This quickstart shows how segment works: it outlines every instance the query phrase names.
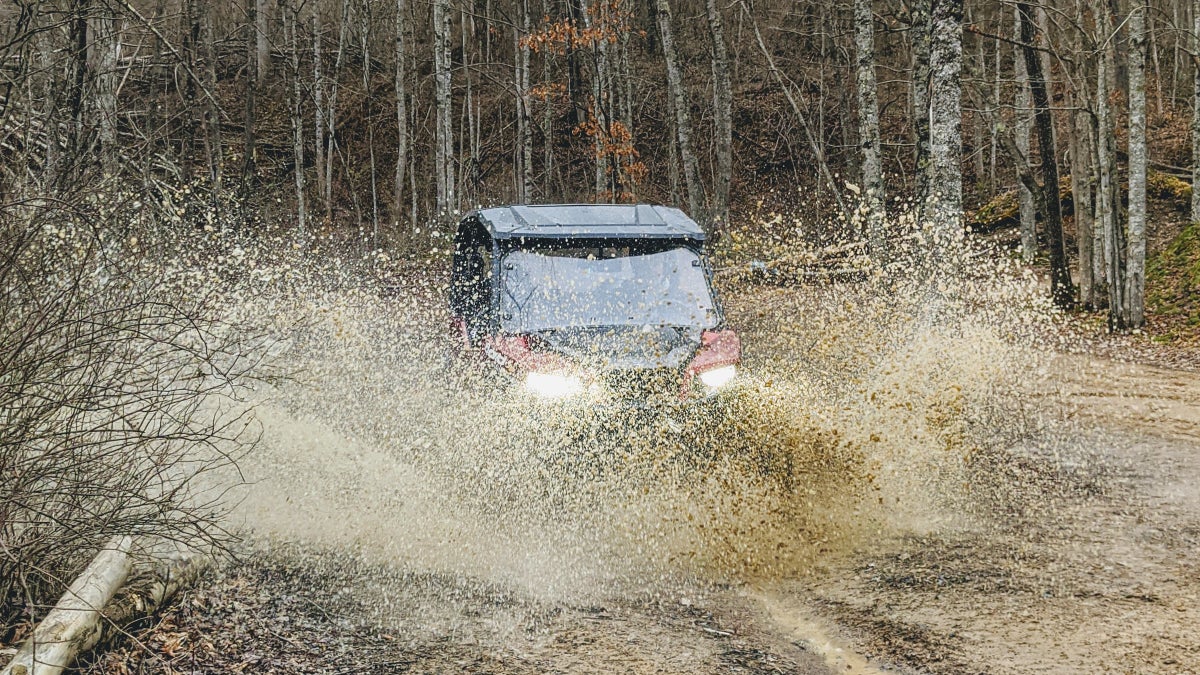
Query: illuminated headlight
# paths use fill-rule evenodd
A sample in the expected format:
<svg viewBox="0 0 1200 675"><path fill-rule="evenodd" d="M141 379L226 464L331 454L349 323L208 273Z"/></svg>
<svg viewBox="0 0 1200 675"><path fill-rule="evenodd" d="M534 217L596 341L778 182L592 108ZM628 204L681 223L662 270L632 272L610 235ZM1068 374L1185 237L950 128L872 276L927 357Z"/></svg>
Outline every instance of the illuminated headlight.
<svg viewBox="0 0 1200 675"><path fill-rule="evenodd" d="M732 382L736 375L736 366L732 365L728 365L703 372L699 374L700 380L708 387L712 389L718 389L727 385Z"/></svg>
<svg viewBox="0 0 1200 675"><path fill-rule="evenodd" d="M525 378L525 387L530 391L544 397L551 398L560 398L580 394L583 390L583 384L580 378L576 376L530 372Z"/></svg>

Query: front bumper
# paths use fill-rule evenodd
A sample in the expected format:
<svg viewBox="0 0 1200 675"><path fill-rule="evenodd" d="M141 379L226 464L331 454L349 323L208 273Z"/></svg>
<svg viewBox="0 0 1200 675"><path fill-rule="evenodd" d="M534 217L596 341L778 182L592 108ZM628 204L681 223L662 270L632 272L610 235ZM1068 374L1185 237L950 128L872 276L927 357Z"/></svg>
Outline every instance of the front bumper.
<svg viewBox="0 0 1200 675"><path fill-rule="evenodd" d="M675 415L705 413L719 411L730 396L742 384L739 376L717 388L706 385L697 377L688 378L684 372L666 369L643 371L615 371L591 377L573 377L569 383L561 382L547 387L545 378L536 375L517 380L524 398L540 406L562 411L649 411Z"/></svg>

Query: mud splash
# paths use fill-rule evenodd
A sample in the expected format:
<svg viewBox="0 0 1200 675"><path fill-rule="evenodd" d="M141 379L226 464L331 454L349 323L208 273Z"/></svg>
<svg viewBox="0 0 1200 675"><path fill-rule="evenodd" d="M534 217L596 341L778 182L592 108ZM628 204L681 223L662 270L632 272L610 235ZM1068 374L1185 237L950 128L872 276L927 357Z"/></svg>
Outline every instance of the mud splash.
<svg viewBox="0 0 1200 675"><path fill-rule="evenodd" d="M439 278L411 272L399 296L382 299L371 284L291 270L287 292L247 293L246 309L272 318L283 336L291 378L261 392L262 449L242 467L249 481L233 525L265 538L356 550L368 560L510 584L537 597L578 600L634 593L672 593L680 583L768 580L808 574L830 561L908 535L971 520L965 465L972 454L1003 441L996 429L1020 437L1038 424L1021 392L1040 362L1021 343L1046 311L1031 280L1001 268L930 289L919 277L796 289L730 288L726 292L731 323L743 332L750 376L721 415L694 425L671 419L629 421L540 406L501 396L488 376L445 370Z"/></svg>

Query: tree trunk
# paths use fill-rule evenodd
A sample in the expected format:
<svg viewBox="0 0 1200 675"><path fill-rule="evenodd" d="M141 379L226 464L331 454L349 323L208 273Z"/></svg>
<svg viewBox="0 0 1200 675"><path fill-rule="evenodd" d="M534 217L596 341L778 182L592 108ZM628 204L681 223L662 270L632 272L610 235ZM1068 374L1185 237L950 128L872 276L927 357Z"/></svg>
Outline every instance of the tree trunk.
<svg viewBox="0 0 1200 675"><path fill-rule="evenodd" d="M215 204L221 189L223 167L223 141L221 127L221 114L214 96L205 96L205 124L209 150L209 176ZM204 78L209 92L216 92L218 77L218 56L213 13L207 5L203 5L201 22L202 28L202 39L205 59Z"/></svg>
<svg viewBox="0 0 1200 675"><path fill-rule="evenodd" d="M436 101L435 167L436 181L436 211L439 218L446 217L453 205L454 200L453 135L453 124L451 102L451 67L450 38L451 20L448 0L434 0L433 9L435 97Z"/></svg>
<svg viewBox="0 0 1200 675"><path fill-rule="evenodd" d="M326 223L332 223L332 208L333 204L332 193L333 167L335 156L337 152L337 137L336 132L337 114L337 102L339 91L339 82L345 50L345 43L349 22L350 0L342 0L339 21L338 46L332 74L329 81L328 102L325 117L326 126L325 181Z"/></svg>
<svg viewBox="0 0 1200 675"><path fill-rule="evenodd" d="M1191 222L1200 222L1200 60L1193 59L1194 72L1193 85L1193 116L1191 126L1193 154L1192 198L1191 203ZM1193 18L1193 31L1190 37L1190 43L1194 54L1200 55L1200 0L1193 0L1192 4Z"/></svg>
<svg viewBox="0 0 1200 675"><path fill-rule="evenodd" d="M520 201L526 203L531 200L533 188L533 141L529 91L531 87L530 70L531 51L528 41L518 40L517 91L520 164ZM523 35L528 36L531 28L528 0L518 0L521 4L521 29Z"/></svg>
<svg viewBox="0 0 1200 675"><path fill-rule="evenodd" d="M1072 119L1073 132L1070 143L1071 178L1079 260L1079 274L1080 302L1087 309L1096 309L1095 281L1099 276L1096 263L1097 255L1095 248L1097 237L1094 217L1096 177L1093 118L1089 111L1089 59L1084 59L1074 75L1076 86L1072 91L1071 100L1075 109ZM1086 37L1084 31L1076 31L1072 46L1076 53L1083 54L1089 45L1085 43ZM1075 19L1083 23L1085 0L1075 0Z"/></svg>
<svg viewBox="0 0 1200 675"><path fill-rule="evenodd" d="M269 29L270 18L268 0L256 0L256 7L254 23L256 63L256 83L260 85L265 83L271 72L271 49Z"/></svg>
<svg viewBox="0 0 1200 675"><path fill-rule="evenodd" d="M657 19L667 73L668 96L674 114L679 150L682 162L690 215L701 222L707 222L707 216L704 212L705 199L700 180L698 166L692 142L689 106L686 90L683 85L673 35L671 10L668 0L656 0Z"/></svg>
<svg viewBox="0 0 1200 675"><path fill-rule="evenodd" d="M628 143L630 148L635 148L637 143L635 134L633 68L630 63L630 46L631 40L629 32L624 32L620 35L618 44L617 75L620 95L619 120L628 134ZM620 178L620 188L625 198L634 202L638 201L638 176L630 175L628 169L636 164L636 158L626 157L623 161L618 159L618 165L621 169ZM727 222L727 207L724 222ZM726 206L728 200L726 195ZM732 131L730 126L730 136ZM718 138L717 143L721 142Z"/></svg>
<svg viewBox="0 0 1200 675"><path fill-rule="evenodd" d="M115 176L120 167L119 145L117 141L117 93L118 83L117 70L121 44L118 21L111 10L105 9L92 19L90 47L93 52L94 74L96 97L96 111L98 118L98 136L102 171L107 176Z"/></svg>
<svg viewBox="0 0 1200 675"><path fill-rule="evenodd" d="M606 104L606 98L608 74L607 39L593 41L592 55L595 66L595 74L591 81L592 93L589 114L597 127L592 137L594 162L593 183L594 200L601 200L607 192L609 201L613 201L615 196L609 188L608 167L611 159L605 149L605 140L610 127ZM593 31L592 20L592 13L587 4L587 0L578 0L584 31L589 34Z"/></svg>
<svg viewBox="0 0 1200 675"><path fill-rule="evenodd" d="M326 218L329 219L328 188L325 178L326 154L325 86L323 75L322 25L319 6L314 6L311 20L313 45L313 80L314 116L315 130L314 135L315 161L317 181L317 192L321 200L325 200Z"/></svg>
<svg viewBox="0 0 1200 675"><path fill-rule="evenodd" d="M914 136L915 198L918 220L921 220L930 196L929 180L931 155L930 140L930 95L931 0L914 0L911 25L913 62L912 73L912 112Z"/></svg>
<svg viewBox="0 0 1200 675"><path fill-rule="evenodd" d="M257 0L246 0L246 10L247 16L245 28L246 36L247 70L244 89L245 105L244 134L244 156L242 176L243 189L249 189L255 172L256 140L255 135L256 113L256 91L258 87L257 30Z"/></svg>
<svg viewBox="0 0 1200 675"><path fill-rule="evenodd" d="M1021 19L1020 41L1023 45L1024 58L1034 107L1035 121L1041 161L1044 220L1048 243L1051 272L1051 294L1056 304L1061 307L1071 307L1074 303L1074 291L1067 262L1063 234L1056 147L1050 102L1042 69L1042 62L1038 51L1033 44L1036 39L1034 9L1028 2L1019 2L1017 6Z"/></svg>
<svg viewBox="0 0 1200 675"><path fill-rule="evenodd" d="M713 187L713 202L711 218L714 228L720 231L727 225L729 216L729 197L733 173L732 158L732 114L733 96L728 49L724 31L721 7L716 0L705 0L713 49L714 104L716 172Z"/></svg>
<svg viewBox="0 0 1200 675"><path fill-rule="evenodd" d="M998 190L998 180L997 176L999 145L998 130L996 124L989 123L989 154L987 192L994 195ZM1002 86L1004 82L1003 65L1004 45L997 43L994 53L994 71L992 94L990 105L993 110L999 110L1002 104ZM1003 8L999 7L997 11L997 17L1003 16Z"/></svg>
<svg viewBox="0 0 1200 675"><path fill-rule="evenodd" d="M1145 323L1144 308L1146 242L1146 175L1147 171L1145 75L1146 65L1146 21L1149 8L1145 2L1136 2L1131 9L1129 19L1129 137L1128 154L1129 172L1128 215L1125 305L1122 309L1121 323L1126 329L1139 328Z"/></svg>
<svg viewBox="0 0 1200 675"><path fill-rule="evenodd" d="M972 143L971 154L974 166L974 183L976 191L980 192L986 189L984 177L986 172L985 157L983 150L984 144L984 116L977 110L972 116ZM987 63L984 40L976 40L976 49L975 60L983 81L988 81ZM975 19L968 13L965 20L971 24L976 24Z"/></svg>
<svg viewBox="0 0 1200 675"><path fill-rule="evenodd" d="M150 569L140 572L133 570L128 552L132 542L129 537L118 537L99 553L25 643L1 674L9 675L59 675L81 654L122 635L130 623L157 612L182 589L196 582L213 564L211 557L189 553L176 554L162 558Z"/></svg>
<svg viewBox="0 0 1200 675"><path fill-rule="evenodd" d="M961 235L962 201L962 178L960 165L962 151L961 128L961 110L962 30L963 0L934 0L931 14L930 65L930 174L928 183L935 202L937 217L933 224L936 246L944 246Z"/></svg>
<svg viewBox="0 0 1200 675"><path fill-rule="evenodd" d="M291 111L290 117L293 133L293 150L295 191L297 206L298 239L305 242L307 235L307 226L306 189L304 165L304 136L303 93L300 76L299 15L295 0L291 0L288 4L282 7L284 23L285 37L288 43L290 52L292 82Z"/></svg>
<svg viewBox="0 0 1200 675"><path fill-rule="evenodd" d="M39 112L47 130L45 151L43 157L43 185L48 188L56 184L61 156L61 146L62 140L58 131L59 121L56 97L60 83L56 77L52 75L56 66L54 53L56 44L55 35L48 30L37 35L39 60L38 65L45 75L41 90L44 103Z"/></svg>
<svg viewBox="0 0 1200 675"><path fill-rule="evenodd" d="M196 83L190 78L184 78L182 82L178 78L174 78L178 92L182 101L183 136L179 144L179 159L183 180L190 181L193 177L195 153L195 146L201 131L199 117L196 111ZM198 44L201 32L201 23L200 16L205 5L197 0L185 0L181 3L180 27L183 64L192 72L198 62ZM176 116L173 112L168 112L167 121Z"/></svg>
<svg viewBox="0 0 1200 675"><path fill-rule="evenodd" d="M1030 137L1032 128L1031 99L1028 74L1023 53L1019 47L1014 56L1014 69L1016 85L1015 124L1015 141L1019 151L1028 159L1030 151ZM1033 193L1022 184L1018 184L1021 251L1023 261L1030 265L1034 260L1037 248L1036 217ZM1021 28L1021 13L1019 7L1014 7L1014 33L1020 42Z"/></svg>
<svg viewBox="0 0 1200 675"><path fill-rule="evenodd" d="M1077 236L1080 302L1088 309L1095 308L1094 287L1094 270L1093 175L1091 143L1092 131L1089 113L1083 109L1085 102L1081 100L1077 102L1079 108L1072 117L1074 129L1069 148L1071 164L1071 179L1074 214Z"/></svg>
<svg viewBox="0 0 1200 675"><path fill-rule="evenodd" d="M1097 97L1098 149L1101 183L1098 212L1103 216L1105 271L1105 280L1108 292L1109 324L1110 329L1116 329L1121 309L1124 305L1124 233L1120 223L1120 201L1117 187L1119 183L1116 160L1115 123L1111 109L1110 98L1116 86L1114 34L1116 27L1110 4L1104 0L1100 0L1101 7L1103 48L1099 60Z"/></svg>
<svg viewBox="0 0 1200 675"><path fill-rule="evenodd" d="M542 182L542 195L549 195L552 190L552 181L554 165L554 145L553 141L554 127L554 108L553 97L545 94L543 105L541 131L543 147L543 165L542 170L544 178ZM548 84L550 80L550 54L546 52L541 55L542 69L542 81ZM542 0L543 16L549 16L551 4L549 0Z"/></svg>
<svg viewBox="0 0 1200 675"><path fill-rule="evenodd" d="M568 67L568 89L570 105L568 121L570 127L575 128L587 122L587 108L583 86L583 71L581 50L575 46L574 41L568 40L565 48ZM586 12L582 7L584 0L565 0L568 7L571 21L576 25L583 25L586 18Z"/></svg>
<svg viewBox="0 0 1200 675"><path fill-rule="evenodd" d="M855 35L858 112L863 200L866 213L866 233L873 255L886 257L885 221L885 198L880 151L881 143L874 48L874 21L872 0L855 0Z"/></svg>
<svg viewBox="0 0 1200 675"><path fill-rule="evenodd" d="M405 36L407 0L396 0L395 65L394 85L395 89L397 128L397 158L395 171L393 213L393 220L398 231L403 216L405 205L403 194L408 161L408 148L407 73L405 57Z"/></svg>
<svg viewBox="0 0 1200 675"><path fill-rule="evenodd" d="M365 1L360 9L360 46L362 55L363 119L367 135L370 185L371 192L372 239L371 244L373 249L380 248L380 232L378 186L378 177L374 143L374 128L371 117L373 92L371 84L371 61L370 40L372 23L370 12L371 4Z"/></svg>

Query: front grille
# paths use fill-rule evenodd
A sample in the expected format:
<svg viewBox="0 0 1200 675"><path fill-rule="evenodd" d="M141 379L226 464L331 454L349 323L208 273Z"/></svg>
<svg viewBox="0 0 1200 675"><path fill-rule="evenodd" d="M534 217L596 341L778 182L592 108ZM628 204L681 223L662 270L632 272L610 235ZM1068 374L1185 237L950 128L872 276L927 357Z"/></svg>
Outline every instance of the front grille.
<svg viewBox="0 0 1200 675"><path fill-rule="evenodd" d="M605 374L603 380L607 389L614 398L625 401L638 402L670 401L678 398L681 386L681 373L677 370L669 368L659 368L657 369L633 369L613 371Z"/></svg>

